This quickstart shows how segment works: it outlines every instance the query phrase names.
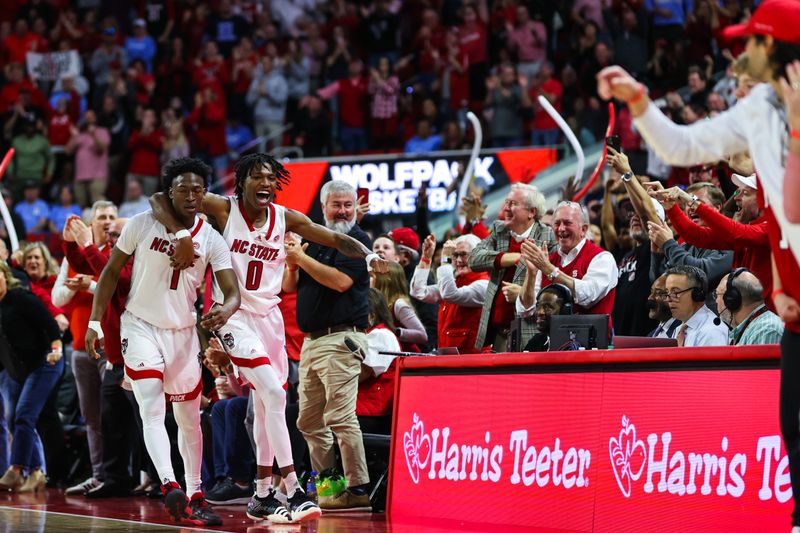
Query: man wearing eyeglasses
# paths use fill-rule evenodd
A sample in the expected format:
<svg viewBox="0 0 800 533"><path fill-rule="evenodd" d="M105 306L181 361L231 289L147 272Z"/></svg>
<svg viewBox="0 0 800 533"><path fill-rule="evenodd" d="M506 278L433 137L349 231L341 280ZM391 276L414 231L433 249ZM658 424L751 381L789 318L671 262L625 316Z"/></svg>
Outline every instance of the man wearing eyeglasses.
<svg viewBox="0 0 800 533"><path fill-rule="evenodd" d="M657 278L653 283L646 304L648 311L648 317L652 320L658 321L658 325L648 335L648 337L657 338L674 338L677 334L681 321L672 317L671 311L667 303L666 278L666 274Z"/></svg>
<svg viewBox="0 0 800 533"><path fill-rule="evenodd" d="M670 268L667 272L665 288L667 301L672 317L682 322L677 333L678 346L719 346L728 344L728 329L718 319L717 315L705 305L708 283L704 272L698 268L690 266L678 266Z"/></svg>
<svg viewBox="0 0 800 533"><path fill-rule="evenodd" d="M520 261L522 243L530 239L548 249L554 245L554 234L551 228L543 225L540 220L545 211L545 198L534 186L523 184L513 184L501 209L501 220L495 221L490 235L476 246L469 257L469 266L473 272L491 272L483 306L475 346L478 350L490 345L495 352L505 351L511 323L515 318L515 303L520 292L526 270L524 262ZM534 325L523 322L523 337L532 336ZM524 328L531 328L527 336Z"/></svg>

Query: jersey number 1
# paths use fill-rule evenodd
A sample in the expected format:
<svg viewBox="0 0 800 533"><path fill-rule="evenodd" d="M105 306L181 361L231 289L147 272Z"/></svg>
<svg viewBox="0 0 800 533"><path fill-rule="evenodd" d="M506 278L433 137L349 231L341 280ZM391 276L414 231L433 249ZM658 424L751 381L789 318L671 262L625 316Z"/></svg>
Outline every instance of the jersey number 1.
<svg viewBox="0 0 800 533"><path fill-rule="evenodd" d="M245 288L248 290L257 290L260 286L263 270L263 261L249 261L245 283Z"/></svg>
<svg viewBox="0 0 800 533"><path fill-rule="evenodd" d="M173 270L171 278L170 287L171 290L177 290L179 282L180 274L180 270L174 269Z"/></svg>

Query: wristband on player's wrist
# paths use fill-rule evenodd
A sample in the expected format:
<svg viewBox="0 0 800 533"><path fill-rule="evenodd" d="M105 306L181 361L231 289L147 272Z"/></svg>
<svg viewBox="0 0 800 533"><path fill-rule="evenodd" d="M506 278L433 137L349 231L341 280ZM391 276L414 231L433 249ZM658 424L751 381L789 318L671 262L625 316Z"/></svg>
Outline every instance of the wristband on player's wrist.
<svg viewBox="0 0 800 533"><path fill-rule="evenodd" d="M187 238L191 238L191 233L186 229L182 229L175 233L175 235L176 239L181 240L179 239Z"/></svg>

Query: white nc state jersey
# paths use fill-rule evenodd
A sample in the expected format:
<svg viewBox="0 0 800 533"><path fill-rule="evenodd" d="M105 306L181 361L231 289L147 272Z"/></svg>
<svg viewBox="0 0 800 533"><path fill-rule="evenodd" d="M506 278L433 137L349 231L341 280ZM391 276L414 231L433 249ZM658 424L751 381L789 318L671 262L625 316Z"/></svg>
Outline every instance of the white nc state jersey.
<svg viewBox="0 0 800 533"><path fill-rule="evenodd" d="M131 285L126 307L133 315L159 328L166 329L180 329L194 326L196 321L194 304L198 297L197 291L204 279L207 265L211 265L214 272L231 268L230 255L222 238L209 224L197 217L191 231L196 260L194 266L179 271L171 268L169 259L174 253L176 238L148 211L135 216L125 225L116 245L123 252L134 256Z"/></svg>
<svg viewBox="0 0 800 533"><path fill-rule="evenodd" d="M241 308L262 316L281 301L278 295L281 289L286 254L284 245L285 221L285 207L272 203L268 204L266 224L259 228L255 228L247 216L242 202L232 196L228 198L231 203L230 213L222 235L230 250L231 262L238 279L241 298ZM214 289L214 300L218 302L222 301L221 291L215 282Z"/></svg>

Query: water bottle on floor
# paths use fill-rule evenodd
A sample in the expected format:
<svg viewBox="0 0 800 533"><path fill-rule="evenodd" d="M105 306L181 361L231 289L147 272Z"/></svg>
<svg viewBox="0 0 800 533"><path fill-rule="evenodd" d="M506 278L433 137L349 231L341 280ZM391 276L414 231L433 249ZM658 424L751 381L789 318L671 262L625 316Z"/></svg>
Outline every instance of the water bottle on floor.
<svg viewBox="0 0 800 533"><path fill-rule="evenodd" d="M317 472L312 470L308 479L306 489L306 493L308 498L314 502L318 504L317 485Z"/></svg>

